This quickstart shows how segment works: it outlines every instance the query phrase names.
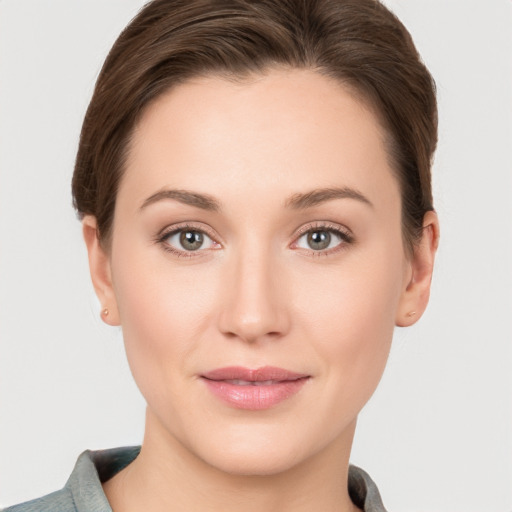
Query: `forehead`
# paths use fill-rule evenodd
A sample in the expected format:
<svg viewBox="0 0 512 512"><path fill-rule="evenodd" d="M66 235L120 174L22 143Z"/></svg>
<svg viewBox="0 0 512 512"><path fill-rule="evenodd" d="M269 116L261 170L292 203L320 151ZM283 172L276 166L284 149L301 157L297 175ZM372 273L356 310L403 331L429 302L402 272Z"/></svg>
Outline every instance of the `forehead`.
<svg viewBox="0 0 512 512"><path fill-rule="evenodd" d="M272 70L267 73L235 81L216 76L198 78L179 85L157 99L148 107L134 131L120 192L135 201L137 196L148 195L164 187L192 189L228 199L260 194L267 196L271 193L287 195L313 188L343 186L361 189L376 203L398 197L398 185L389 166L385 143L385 134L377 118L366 105L346 88L337 82L310 70Z"/></svg>

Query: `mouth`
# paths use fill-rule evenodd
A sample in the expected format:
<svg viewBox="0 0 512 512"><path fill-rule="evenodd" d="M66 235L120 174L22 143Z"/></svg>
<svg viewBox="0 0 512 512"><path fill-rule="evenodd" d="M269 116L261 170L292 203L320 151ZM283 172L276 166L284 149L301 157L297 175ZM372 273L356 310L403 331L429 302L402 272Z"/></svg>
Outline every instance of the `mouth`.
<svg viewBox="0 0 512 512"><path fill-rule="evenodd" d="M201 378L213 395L234 408L252 410L262 410L271 408L295 395L311 377L309 375L293 372L280 368L268 366L256 369L251 369L240 367L229 367L216 369L201 375Z"/></svg>

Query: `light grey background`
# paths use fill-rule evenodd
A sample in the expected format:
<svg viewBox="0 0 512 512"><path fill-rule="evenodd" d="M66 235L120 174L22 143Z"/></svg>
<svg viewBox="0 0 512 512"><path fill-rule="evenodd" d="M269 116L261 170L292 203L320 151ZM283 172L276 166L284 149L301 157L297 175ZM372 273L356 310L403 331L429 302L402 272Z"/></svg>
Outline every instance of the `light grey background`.
<svg viewBox="0 0 512 512"><path fill-rule="evenodd" d="M437 80L440 111L440 142L434 169L434 189L443 232L429 310L416 327L397 331L391 358L380 388L361 415L352 460L372 474L390 511L471 512L512 510L512 78L512 4L511 0L388 0L412 33L421 54ZM118 33L143 3L139 0L1 0L0 13L0 506L32 498L62 487L80 451L141 442L144 406L127 369L119 331L103 325L89 279L80 226L71 207L70 181L81 121L100 65Z"/></svg>

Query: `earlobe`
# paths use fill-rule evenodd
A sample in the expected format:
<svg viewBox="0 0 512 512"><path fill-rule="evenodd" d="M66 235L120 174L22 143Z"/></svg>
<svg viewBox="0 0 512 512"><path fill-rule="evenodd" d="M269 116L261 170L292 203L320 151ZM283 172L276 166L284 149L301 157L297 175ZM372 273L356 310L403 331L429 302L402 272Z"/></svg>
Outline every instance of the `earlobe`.
<svg viewBox="0 0 512 512"><path fill-rule="evenodd" d="M408 264L409 269L408 274L408 279L404 286L396 317L396 325L402 327L410 326L416 322L423 314L428 304L435 257L439 242L439 225L437 216L435 212L429 210L424 217L422 238L416 246Z"/></svg>
<svg viewBox="0 0 512 512"><path fill-rule="evenodd" d="M97 296L101 304L101 310L100 315L103 321L111 326L120 325L118 309L112 282L110 260L108 254L102 245L98 236L97 223L95 216L87 215L83 218L82 225L83 236L87 248L90 273L93 285Z"/></svg>

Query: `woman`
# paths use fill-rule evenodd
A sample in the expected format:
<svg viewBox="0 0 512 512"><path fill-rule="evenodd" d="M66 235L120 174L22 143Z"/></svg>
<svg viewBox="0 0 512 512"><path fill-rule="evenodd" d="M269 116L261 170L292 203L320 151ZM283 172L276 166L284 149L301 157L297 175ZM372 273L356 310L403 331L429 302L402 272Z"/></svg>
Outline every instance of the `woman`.
<svg viewBox="0 0 512 512"><path fill-rule="evenodd" d="M73 180L74 203L82 220L92 279L106 324L121 326L132 374L148 404L143 447L82 454L64 490L9 510L205 510L384 511L376 485L364 471L348 464L358 413L374 391L384 369L395 325L408 326L416 322L426 308L439 229L431 198L430 165L436 143L437 117L433 82L404 27L384 6L372 0L221 2L155 0L149 3L122 33L107 58L84 121Z"/></svg>

